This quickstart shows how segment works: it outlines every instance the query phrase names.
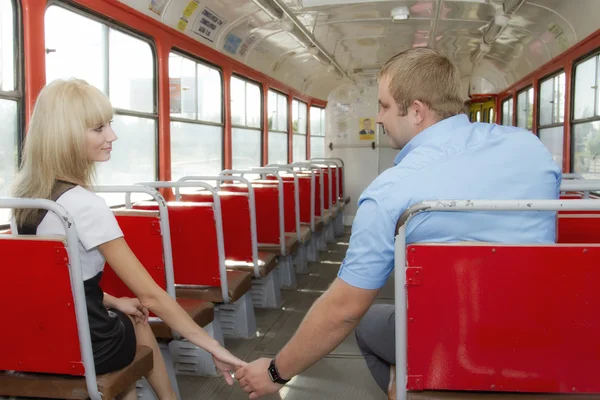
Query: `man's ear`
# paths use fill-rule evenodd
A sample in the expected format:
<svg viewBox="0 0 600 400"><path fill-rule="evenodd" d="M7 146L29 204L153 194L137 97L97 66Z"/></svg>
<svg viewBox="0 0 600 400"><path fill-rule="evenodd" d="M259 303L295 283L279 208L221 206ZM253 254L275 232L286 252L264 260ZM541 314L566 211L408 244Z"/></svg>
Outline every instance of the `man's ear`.
<svg viewBox="0 0 600 400"><path fill-rule="evenodd" d="M429 110L428 106L422 102L418 100L414 100L412 104L412 112L414 113L415 121L416 124L419 125L426 119L426 114ZM409 109L409 113L411 112Z"/></svg>

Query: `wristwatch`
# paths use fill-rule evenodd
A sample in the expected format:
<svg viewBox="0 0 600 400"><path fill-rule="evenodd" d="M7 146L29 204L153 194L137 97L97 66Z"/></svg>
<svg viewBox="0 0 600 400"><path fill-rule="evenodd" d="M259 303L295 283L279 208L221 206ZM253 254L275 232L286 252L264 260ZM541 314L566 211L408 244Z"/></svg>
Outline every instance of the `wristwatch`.
<svg viewBox="0 0 600 400"><path fill-rule="evenodd" d="M284 385L285 384L289 382L289 380L282 379L275 365L275 359L272 359L269 366L268 371L270 378L272 382Z"/></svg>

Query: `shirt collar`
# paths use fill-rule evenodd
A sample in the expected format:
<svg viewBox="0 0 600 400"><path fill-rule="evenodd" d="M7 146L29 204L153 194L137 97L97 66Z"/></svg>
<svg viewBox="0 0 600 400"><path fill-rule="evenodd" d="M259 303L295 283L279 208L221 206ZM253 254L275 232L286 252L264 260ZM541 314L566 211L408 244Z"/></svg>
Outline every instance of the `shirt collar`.
<svg viewBox="0 0 600 400"><path fill-rule="evenodd" d="M440 121L420 132L407 143L398 154L394 160L394 164L397 165L413 150L425 143L438 137L444 136L448 134L452 131L462 126L470 124L470 122L466 114L459 114Z"/></svg>

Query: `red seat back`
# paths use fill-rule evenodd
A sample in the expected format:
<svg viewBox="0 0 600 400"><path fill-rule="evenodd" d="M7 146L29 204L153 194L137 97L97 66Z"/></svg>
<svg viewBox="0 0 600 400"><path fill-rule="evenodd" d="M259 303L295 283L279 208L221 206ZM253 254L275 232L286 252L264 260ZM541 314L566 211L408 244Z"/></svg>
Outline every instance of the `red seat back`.
<svg viewBox="0 0 600 400"><path fill-rule="evenodd" d="M156 283L163 289L167 289L162 237L160 225L160 218L158 212L143 212L131 210L115 210L115 216L129 247ZM101 286L104 291L116 297L136 297L107 263L105 267L101 282Z"/></svg>
<svg viewBox="0 0 600 400"><path fill-rule="evenodd" d="M600 392L600 381L597 376L600 365L600 348L597 343L600 332L600 319L596 316L600 305L600 269L596 263L600 253L600 245L572 246L553 245L523 246L479 245L410 245L407 252L408 350L408 390L447 390L582 393Z"/></svg>
<svg viewBox="0 0 600 400"><path fill-rule="evenodd" d="M252 251L251 228L249 199L247 193L239 193L223 191L219 193L222 214L225 256L227 260L242 261L252 261ZM213 194L207 191L202 191L192 194L181 194L181 200L187 202L198 202L213 203Z"/></svg>
<svg viewBox="0 0 600 400"><path fill-rule="evenodd" d="M269 181L269 184L252 184L254 190L256 207L257 229L257 238L259 244L280 244L279 209L279 190L277 184L271 184ZM249 188L245 185L229 184L225 184L221 186L222 191L227 191L247 193Z"/></svg>
<svg viewBox="0 0 600 400"><path fill-rule="evenodd" d="M600 243L600 212L588 212L571 212L559 213L558 219L557 243Z"/></svg>
<svg viewBox="0 0 600 400"><path fill-rule="evenodd" d="M294 178L293 176L287 176L283 177L282 176L284 193L284 224L286 233L296 233L296 220L295 197L296 188ZM266 181L254 181L258 184L263 182L269 184L273 182L277 182L277 177L273 176L268 176Z"/></svg>
<svg viewBox="0 0 600 400"><path fill-rule="evenodd" d="M330 199L331 193L330 195L329 178L329 172L327 168L324 168L323 171L324 196L324 206L325 210L329 210L330 204Z"/></svg>
<svg viewBox="0 0 600 400"><path fill-rule="evenodd" d="M214 287L220 287L221 283L218 252L217 235L213 203L169 202L167 205L169 218L172 252L175 284L190 285L204 285ZM141 202L133 205L134 209L157 210L159 206L154 202Z"/></svg>
<svg viewBox="0 0 600 400"><path fill-rule="evenodd" d="M68 263L68 259L65 242L59 239L50 240L39 237L6 237L0 238L0 252L3 258L0 268L0 299L2 306L2 333L0 341L0 370L14 370L24 372L76 375L85 375L80 349Z"/></svg>
<svg viewBox="0 0 600 400"><path fill-rule="evenodd" d="M331 197L333 204L336 204L339 196L338 189L338 178L339 172L337 167L332 167L331 172L332 170L332 186Z"/></svg>

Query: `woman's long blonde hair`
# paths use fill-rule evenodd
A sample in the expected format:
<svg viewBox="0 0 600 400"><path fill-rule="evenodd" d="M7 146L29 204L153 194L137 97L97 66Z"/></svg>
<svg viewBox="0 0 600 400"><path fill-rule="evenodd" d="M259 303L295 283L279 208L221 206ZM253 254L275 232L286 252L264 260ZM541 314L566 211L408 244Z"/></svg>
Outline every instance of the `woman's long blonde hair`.
<svg viewBox="0 0 600 400"><path fill-rule="evenodd" d="M86 141L86 130L109 122L113 115L113 109L108 99L100 90L80 79L59 80L52 82L43 88L38 97L30 119L24 145L21 165L14 184L13 196L24 198L39 198L50 199L53 187L57 179L68 181L86 187L90 187L94 172L94 163L87 158ZM12 211L18 226L36 223L39 212L33 209L17 209Z"/></svg>

